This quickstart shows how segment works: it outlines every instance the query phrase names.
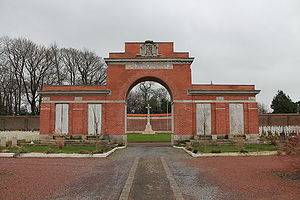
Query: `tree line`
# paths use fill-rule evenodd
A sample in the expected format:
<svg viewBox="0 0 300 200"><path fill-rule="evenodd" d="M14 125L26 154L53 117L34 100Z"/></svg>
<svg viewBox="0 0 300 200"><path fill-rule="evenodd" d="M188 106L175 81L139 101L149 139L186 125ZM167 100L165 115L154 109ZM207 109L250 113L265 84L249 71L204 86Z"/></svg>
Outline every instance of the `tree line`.
<svg viewBox="0 0 300 200"><path fill-rule="evenodd" d="M149 104L151 108L151 114L171 113L171 104L170 97L169 93L166 88L155 82L151 81L146 81L138 84L132 89L128 95L127 102L127 113L130 114L146 114L147 112L147 105Z"/></svg>
<svg viewBox="0 0 300 200"><path fill-rule="evenodd" d="M299 113L300 111L300 101L296 102L293 102L289 96L281 90L278 90L274 97L273 98L270 108L274 110L273 111L272 113L276 114L281 113ZM264 104L260 103L258 104L259 112L260 113L267 113L269 112L267 106Z"/></svg>
<svg viewBox="0 0 300 200"><path fill-rule="evenodd" d="M48 47L37 44L30 40L25 38L18 38L0 37L0 115L35 115L39 114L39 105L41 100L38 93L44 85L102 85L106 83L106 71L107 67L103 59L94 52L85 49L81 50L72 48L60 48L55 43Z"/></svg>

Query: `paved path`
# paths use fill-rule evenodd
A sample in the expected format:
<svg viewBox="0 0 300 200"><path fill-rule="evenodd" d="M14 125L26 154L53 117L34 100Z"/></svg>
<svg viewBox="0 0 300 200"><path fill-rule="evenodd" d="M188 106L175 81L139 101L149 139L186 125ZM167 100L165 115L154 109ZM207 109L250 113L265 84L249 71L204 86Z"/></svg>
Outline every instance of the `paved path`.
<svg viewBox="0 0 300 200"><path fill-rule="evenodd" d="M3 158L0 159L0 196L5 196L5 199L55 199L59 200L66 199L107 199L111 200L126 199L135 199L139 200L148 199L154 200L183 199L204 199L206 200L215 199L219 193L217 188L207 183L203 180L199 179L199 169L187 167L184 163L192 158L181 150L170 147L136 146L129 146L128 148L117 151L107 158L84 158L80 159L64 158L19 158L15 159ZM2 173L7 175L1 175L1 169ZM20 184L22 182L27 184Z"/></svg>

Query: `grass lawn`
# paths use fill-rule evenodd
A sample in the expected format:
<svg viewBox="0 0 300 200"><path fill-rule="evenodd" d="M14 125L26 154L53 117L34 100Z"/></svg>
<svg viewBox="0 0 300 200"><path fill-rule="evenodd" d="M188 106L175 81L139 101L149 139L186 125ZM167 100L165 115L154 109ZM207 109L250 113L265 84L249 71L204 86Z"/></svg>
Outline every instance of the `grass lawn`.
<svg viewBox="0 0 300 200"><path fill-rule="evenodd" d="M128 142L131 143L135 143L152 142L170 142L171 140L171 134L169 133L164 133L150 134L132 133L128 133Z"/></svg>
<svg viewBox="0 0 300 200"><path fill-rule="evenodd" d="M23 147L29 152L38 152L42 153L46 151L48 149L52 149L53 151L53 153L80 153L82 150L91 152L96 151L96 147L94 146L66 146L61 149L54 145L50 145L36 146L24 144L25 145L18 145ZM11 148L10 147L9 152L14 153L18 151L18 148ZM99 151L103 150L103 148L101 147L99 147Z"/></svg>
<svg viewBox="0 0 300 200"><path fill-rule="evenodd" d="M206 151L205 150L204 146L201 146L197 147L193 147L193 150L197 150L200 152L211 152L213 150L219 150L222 152L238 152L240 151L240 147L236 146L208 146L206 147ZM246 145L245 144L244 149L249 152L262 151L274 151L278 150L278 147L271 145Z"/></svg>

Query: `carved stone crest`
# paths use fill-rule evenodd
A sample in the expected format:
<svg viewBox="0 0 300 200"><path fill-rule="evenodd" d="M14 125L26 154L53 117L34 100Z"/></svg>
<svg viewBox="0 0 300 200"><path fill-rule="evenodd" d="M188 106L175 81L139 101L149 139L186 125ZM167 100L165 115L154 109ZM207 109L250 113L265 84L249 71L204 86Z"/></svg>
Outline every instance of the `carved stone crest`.
<svg viewBox="0 0 300 200"><path fill-rule="evenodd" d="M140 45L140 53L139 55L147 57L154 57L159 55L158 52L158 45L153 43L153 41L148 40L146 41L145 42L145 43Z"/></svg>

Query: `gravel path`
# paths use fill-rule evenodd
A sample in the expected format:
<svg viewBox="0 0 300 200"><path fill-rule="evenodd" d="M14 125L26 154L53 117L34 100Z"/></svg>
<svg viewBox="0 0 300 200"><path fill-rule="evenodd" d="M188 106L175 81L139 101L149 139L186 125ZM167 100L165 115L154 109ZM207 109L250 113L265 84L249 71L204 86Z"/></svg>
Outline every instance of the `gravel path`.
<svg viewBox="0 0 300 200"><path fill-rule="evenodd" d="M138 146L134 146L117 151L107 158L0 158L0 199L58 199L105 199L114 200L119 198L128 179L128 175L133 172L132 180L128 192L129 199L175 199L174 184L179 186L179 196L183 195L184 199L198 200L229 199L227 200L242 199L300 199L299 191L300 183L281 179L270 172L274 170L281 170L286 168L285 162L276 156L263 157L215 158L192 158L181 150L168 147ZM131 171L134 161L136 161L136 169Z"/></svg>

